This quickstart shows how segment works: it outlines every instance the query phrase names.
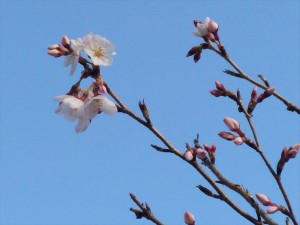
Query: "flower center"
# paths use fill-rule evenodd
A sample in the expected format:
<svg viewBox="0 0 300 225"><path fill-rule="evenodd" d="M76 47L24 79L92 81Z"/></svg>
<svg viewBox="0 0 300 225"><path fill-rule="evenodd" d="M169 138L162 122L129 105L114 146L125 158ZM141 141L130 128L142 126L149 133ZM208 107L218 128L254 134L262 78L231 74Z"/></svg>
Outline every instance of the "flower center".
<svg viewBox="0 0 300 225"><path fill-rule="evenodd" d="M95 50L95 55L96 57L100 57L103 56L102 49L103 48L99 48Z"/></svg>

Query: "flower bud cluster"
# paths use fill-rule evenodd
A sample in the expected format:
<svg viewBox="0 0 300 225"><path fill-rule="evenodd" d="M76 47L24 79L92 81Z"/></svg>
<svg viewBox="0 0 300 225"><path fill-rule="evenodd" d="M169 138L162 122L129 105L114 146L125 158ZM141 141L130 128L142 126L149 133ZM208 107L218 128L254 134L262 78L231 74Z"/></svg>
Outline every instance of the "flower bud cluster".
<svg viewBox="0 0 300 225"><path fill-rule="evenodd" d="M224 122L228 128L230 130L238 134L239 135L235 135L229 132L223 131L218 133L218 135L222 138L226 140L233 141L236 145L240 145L244 143L243 142L247 141L247 139L245 136L245 135L240 128L240 124L237 121L230 117L227 117L223 119Z"/></svg>
<svg viewBox="0 0 300 225"><path fill-rule="evenodd" d="M270 87L267 89L261 94L257 97L257 87L255 86L252 91L251 96L251 98L249 102L247 111L250 115L252 113L257 104L257 103L261 103L264 100L269 97L274 93L275 89L274 87Z"/></svg>
<svg viewBox="0 0 300 225"><path fill-rule="evenodd" d="M215 83L216 89L210 91L210 93L216 97L225 96L223 97L228 96L228 92L229 92L224 86L223 84L218 81L215 81Z"/></svg>
<svg viewBox="0 0 300 225"><path fill-rule="evenodd" d="M277 164L277 175L280 176L286 162L287 163L291 158L295 158L300 148L300 143L299 143L287 148L289 147L284 147L284 149L282 151L281 156Z"/></svg>
<svg viewBox="0 0 300 225"><path fill-rule="evenodd" d="M187 144L187 149L184 154L185 159L188 161L192 161L196 160L196 157L202 160L206 160L208 159L207 156L208 155L211 162L212 163L216 162L215 161L216 144L214 144L210 146L206 144L202 145L205 147L203 149L198 143L197 146L196 146L192 148L188 145Z"/></svg>
<svg viewBox="0 0 300 225"><path fill-rule="evenodd" d="M263 194L259 193L257 193L256 196L259 201L265 206L269 206L267 210L266 210L268 214L272 214L278 211L283 209L283 207L281 206L279 206L275 203L271 202L270 198L267 196Z"/></svg>

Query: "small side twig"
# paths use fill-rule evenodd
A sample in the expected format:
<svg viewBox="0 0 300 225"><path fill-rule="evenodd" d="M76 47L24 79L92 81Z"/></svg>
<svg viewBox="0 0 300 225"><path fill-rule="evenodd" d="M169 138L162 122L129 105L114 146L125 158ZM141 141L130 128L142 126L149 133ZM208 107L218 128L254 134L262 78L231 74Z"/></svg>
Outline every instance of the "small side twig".
<svg viewBox="0 0 300 225"><path fill-rule="evenodd" d="M172 153L172 151L168 149L163 148L153 144L151 144L151 147L160 152Z"/></svg>
<svg viewBox="0 0 300 225"><path fill-rule="evenodd" d="M131 193L130 192L130 196L131 198L140 209L140 210L138 209L130 208L130 211L134 212L136 216L137 219L145 218L153 222L154 224L159 225L165 225L155 217L152 212L148 203L145 203L145 205L139 201L135 195Z"/></svg>

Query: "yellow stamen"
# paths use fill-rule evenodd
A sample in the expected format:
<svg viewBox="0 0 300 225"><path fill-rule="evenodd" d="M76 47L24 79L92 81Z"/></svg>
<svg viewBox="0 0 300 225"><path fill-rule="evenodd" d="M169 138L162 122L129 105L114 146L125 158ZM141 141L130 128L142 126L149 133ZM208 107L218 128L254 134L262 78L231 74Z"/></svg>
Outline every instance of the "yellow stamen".
<svg viewBox="0 0 300 225"><path fill-rule="evenodd" d="M95 50L95 56L99 57L103 56L102 50L103 49L99 48Z"/></svg>

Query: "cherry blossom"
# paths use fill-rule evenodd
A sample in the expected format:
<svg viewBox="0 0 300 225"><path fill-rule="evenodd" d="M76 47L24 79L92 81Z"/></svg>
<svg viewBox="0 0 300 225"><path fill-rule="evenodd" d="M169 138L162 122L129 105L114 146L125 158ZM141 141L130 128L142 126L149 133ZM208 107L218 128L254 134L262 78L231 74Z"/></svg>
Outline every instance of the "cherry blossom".
<svg viewBox="0 0 300 225"><path fill-rule="evenodd" d="M99 66L108 66L112 64L112 55L116 55L114 44L105 38L99 35L95 35L91 33L84 37L84 51L88 54L92 61L94 65Z"/></svg>
<svg viewBox="0 0 300 225"><path fill-rule="evenodd" d="M78 114L78 123L75 129L77 133L85 131L94 117L98 114L102 112L106 114L112 115L118 112L116 105L105 96L103 95L99 95L94 97L87 101L85 105L79 109Z"/></svg>
<svg viewBox="0 0 300 225"><path fill-rule="evenodd" d="M65 119L71 121L75 121L78 117L78 112L80 108L83 108L84 104L85 103L81 100L71 95L60 95L62 96L57 96L56 95L55 100L59 102L59 106L56 110L55 113L63 115Z"/></svg>
<svg viewBox="0 0 300 225"><path fill-rule="evenodd" d="M73 50L70 54L66 56L64 63L65 68L66 67L70 65L71 65L70 75L73 75L76 69L77 65L80 55L80 50L81 52L84 48L84 44L81 38L76 39L78 40L71 40L71 42L73 46Z"/></svg>

